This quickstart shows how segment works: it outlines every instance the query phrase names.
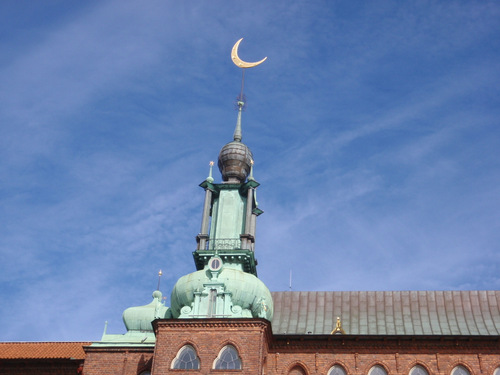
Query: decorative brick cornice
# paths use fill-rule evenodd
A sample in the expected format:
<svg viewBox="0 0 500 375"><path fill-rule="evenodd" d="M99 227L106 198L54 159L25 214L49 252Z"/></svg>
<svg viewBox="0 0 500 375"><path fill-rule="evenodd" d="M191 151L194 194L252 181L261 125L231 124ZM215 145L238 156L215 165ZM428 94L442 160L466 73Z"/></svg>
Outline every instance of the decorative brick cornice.
<svg viewBox="0 0 500 375"><path fill-rule="evenodd" d="M222 329L238 327L243 328L258 328L261 330L271 329L271 323L265 319L255 318L212 318L210 319L158 319L152 322L154 328L156 333L160 329L167 326L170 328L174 327L181 329L197 328L210 329Z"/></svg>
<svg viewBox="0 0 500 375"><path fill-rule="evenodd" d="M300 351L305 352L323 351L350 352L355 351L359 353L367 353L375 351L383 353L406 351L411 351L415 352L431 350L442 353L476 353L479 351L482 353L497 353L500 349L500 336L477 336L457 337L443 336L439 337L435 336L406 336L402 337L394 336L323 335L274 335L271 339L269 352L279 351L284 352Z"/></svg>

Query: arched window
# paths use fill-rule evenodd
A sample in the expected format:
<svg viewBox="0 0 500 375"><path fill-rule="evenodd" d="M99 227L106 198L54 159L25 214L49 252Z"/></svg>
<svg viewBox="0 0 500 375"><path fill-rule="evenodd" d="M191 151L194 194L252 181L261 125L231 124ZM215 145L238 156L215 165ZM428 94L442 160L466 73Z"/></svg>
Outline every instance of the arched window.
<svg viewBox="0 0 500 375"><path fill-rule="evenodd" d="M140 375L151 375L151 372L149 371L144 371L139 374Z"/></svg>
<svg viewBox="0 0 500 375"><path fill-rule="evenodd" d="M469 371L466 367L460 365L458 366L457 366L453 369L451 374L454 375L471 375Z"/></svg>
<svg viewBox="0 0 500 375"><path fill-rule="evenodd" d="M410 375L429 375L427 370L422 366L420 365L415 365L410 371Z"/></svg>
<svg viewBox="0 0 500 375"><path fill-rule="evenodd" d="M494 372L493 375L500 375L500 367L497 367Z"/></svg>
<svg viewBox="0 0 500 375"><path fill-rule="evenodd" d="M342 366L338 365L335 365L331 367L327 374L328 375L347 375L346 371L345 370Z"/></svg>
<svg viewBox="0 0 500 375"><path fill-rule="evenodd" d="M216 359L214 363L214 369L234 369L238 370L241 369L241 360L239 356L238 352L235 347L231 345L226 345L221 351Z"/></svg>
<svg viewBox="0 0 500 375"><path fill-rule="evenodd" d="M195 350L191 345L186 345L181 348L177 354L176 358L173 360L171 368L174 369L188 369L186 370L195 369L200 369L200 362Z"/></svg>
<svg viewBox="0 0 500 375"><path fill-rule="evenodd" d="M372 367L369 372L369 375L387 375L387 372L384 367L380 366L381 365L376 365Z"/></svg>
<svg viewBox="0 0 500 375"><path fill-rule="evenodd" d="M306 373L302 367L297 365L298 366L293 367L288 374L289 375L306 375Z"/></svg>

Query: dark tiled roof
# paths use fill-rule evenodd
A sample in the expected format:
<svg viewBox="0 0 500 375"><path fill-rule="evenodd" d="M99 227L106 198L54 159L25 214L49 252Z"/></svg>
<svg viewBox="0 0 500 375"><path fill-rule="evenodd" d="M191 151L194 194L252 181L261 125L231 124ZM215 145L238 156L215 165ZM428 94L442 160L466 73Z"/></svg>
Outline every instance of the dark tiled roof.
<svg viewBox="0 0 500 375"><path fill-rule="evenodd" d="M92 344L89 342L5 342L0 344L0 359L74 359L78 360L86 358L83 347Z"/></svg>
<svg viewBox="0 0 500 375"><path fill-rule="evenodd" d="M346 334L375 335L500 335L500 291L393 291L367 292L360 291L356 292L273 292L274 314L272 324L273 334L330 334L335 327L337 317L340 317L342 326Z"/></svg>

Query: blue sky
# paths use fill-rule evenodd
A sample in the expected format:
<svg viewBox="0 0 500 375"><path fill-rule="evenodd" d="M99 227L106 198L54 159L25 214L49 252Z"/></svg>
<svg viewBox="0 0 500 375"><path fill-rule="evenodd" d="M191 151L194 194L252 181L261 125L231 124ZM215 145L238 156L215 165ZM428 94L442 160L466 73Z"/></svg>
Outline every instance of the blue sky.
<svg viewBox="0 0 500 375"><path fill-rule="evenodd" d="M0 3L0 279L1 340L99 340L105 321L109 321L108 333L124 333L121 315L126 307L150 303L159 268L164 272L160 288L167 298L177 278L194 270L191 254L200 225L203 191L198 186L208 175L208 164L231 138L237 116L233 105L240 89L241 72L229 59L232 44L244 36L239 52L241 59L254 62L268 55L267 62L246 72L245 93L249 103L243 117L243 140L254 153L259 205L265 212L258 220L256 252L259 276L273 292L289 289L289 271L293 270L293 290L415 290L500 289L500 3L493 1L251 1L119 1L4 1Z"/></svg>

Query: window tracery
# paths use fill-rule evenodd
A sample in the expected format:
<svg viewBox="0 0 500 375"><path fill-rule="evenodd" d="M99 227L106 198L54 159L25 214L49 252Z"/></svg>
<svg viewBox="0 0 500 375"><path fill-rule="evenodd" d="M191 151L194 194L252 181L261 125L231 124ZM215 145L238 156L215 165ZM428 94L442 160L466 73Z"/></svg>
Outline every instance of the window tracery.
<svg viewBox="0 0 500 375"><path fill-rule="evenodd" d="M185 345L180 349L172 363L172 369L188 369L186 370L195 369L199 369L200 365L200 362L195 349L190 345Z"/></svg>
<svg viewBox="0 0 500 375"><path fill-rule="evenodd" d="M241 369L241 360L238 353L237 349L231 345L226 345L221 351L215 361L214 365L214 369L234 369L238 370Z"/></svg>

